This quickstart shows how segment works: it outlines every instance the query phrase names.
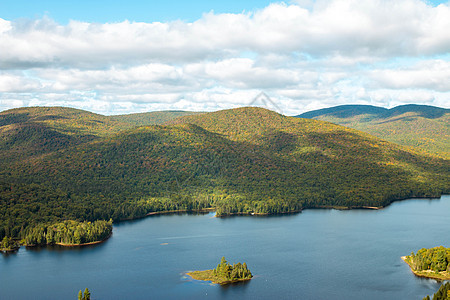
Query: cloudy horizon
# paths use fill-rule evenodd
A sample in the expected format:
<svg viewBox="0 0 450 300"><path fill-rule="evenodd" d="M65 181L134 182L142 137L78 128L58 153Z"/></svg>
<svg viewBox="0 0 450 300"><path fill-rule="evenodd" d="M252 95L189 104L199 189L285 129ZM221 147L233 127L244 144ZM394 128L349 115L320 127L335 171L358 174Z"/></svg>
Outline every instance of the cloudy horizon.
<svg viewBox="0 0 450 300"><path fill-rule="evenodd" d="M212 111L249 105L260 92L266 93L285 115L295 115L311 110L346 104L365 104L390 108L405 104L421 104L450 108L450 2L435 4L417 0L304 1L277 2L249 11L226 13L206 11L197 19L190 21L179 19L171 21L127 21L95 22L70 20L66 23L58 21L52 15L35 18L3 19L0 12L0 111L23 106L69 106L107 115L164 110Z"/></svg>

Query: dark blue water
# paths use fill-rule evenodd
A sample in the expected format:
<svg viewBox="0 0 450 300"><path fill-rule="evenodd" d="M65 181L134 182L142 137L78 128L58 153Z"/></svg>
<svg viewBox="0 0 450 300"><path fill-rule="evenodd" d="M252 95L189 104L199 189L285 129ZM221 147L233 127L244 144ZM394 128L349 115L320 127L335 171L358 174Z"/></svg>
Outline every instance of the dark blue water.
<svg viewBox="0 0 450 300"><path fill-rule="evenodd" d="M78 291L89 287L94 299L337 299L422 299L425 295L434 293L440 284L433 280L416 278L400 257L423 247L450 246L448 227L450 223L450 195L434 200L410 200L397 202L382 210L354 210L348 211L326 210L308 210L295 215L264 217L234 217L222 219L216 218L212 214L155 216L140 220L116 225L111 239L100 245L82 248L70 249L56 247L37 250L27 250L22 247L17 254L0 255L0 299L76 299ZM183 274L190 270L200 270L215 267L223 255L230 262L246 262L255 276L250 282L226 287L191 280Z"/></svg>

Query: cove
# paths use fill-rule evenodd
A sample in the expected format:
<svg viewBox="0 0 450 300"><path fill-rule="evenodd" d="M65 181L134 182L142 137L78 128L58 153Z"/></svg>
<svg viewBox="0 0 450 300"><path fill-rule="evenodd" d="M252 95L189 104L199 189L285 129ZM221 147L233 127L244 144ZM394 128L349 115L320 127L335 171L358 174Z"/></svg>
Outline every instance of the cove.
<svg viewBox="0 0 450 300"><path fill-rule="evenodd" d="M264 217L242 216L215 218L213 213L203 214L191 214L157 215L134 221L115 224L112 237L102 244L78 248L53 247L21 249L16 254L0 255L0 299L76 299L78 291L88 287L94 299L326 299L421 299L428 294L433 294L440 285L437 281L415 277L400 257L418 249L443 245L449 248L448 229L450 222L450 195L445 195L438 199L414 199L395 202L382 210L343 210L323 209L305 210L300 214ZM250 281L224 287L190 279L185 273L189 271L214 268L223 255L231 262L246 262L255 277Z"/></svg>

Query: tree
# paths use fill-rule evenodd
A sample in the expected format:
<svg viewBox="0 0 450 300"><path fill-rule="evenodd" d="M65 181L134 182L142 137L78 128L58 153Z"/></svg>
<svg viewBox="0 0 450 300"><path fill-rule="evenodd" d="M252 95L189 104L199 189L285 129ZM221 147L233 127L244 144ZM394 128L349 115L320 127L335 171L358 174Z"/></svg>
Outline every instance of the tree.
<svg viewBox="0 0 450 300"><path fill-rule="evenodd" d="M84 294L83 296L83 292L80 290L78 294L78 300L88 300L92 299L90 297L90 292L88 288L86 288L84 292Z"/></svg>
<svg viewBox="0 0 450 300"><path fill-rule="evenodd" d="M90 292L87 287L84 292L84 295L83 300L90 300Z"/></svg>
<svg viewBox="0 0 450 300"><path fill-rule="evenodd" d="M13 250L19 247L18 243L15 241L10 237L5 236L1 242L0 243L0 251L1 249L8 250Z"/></svg>

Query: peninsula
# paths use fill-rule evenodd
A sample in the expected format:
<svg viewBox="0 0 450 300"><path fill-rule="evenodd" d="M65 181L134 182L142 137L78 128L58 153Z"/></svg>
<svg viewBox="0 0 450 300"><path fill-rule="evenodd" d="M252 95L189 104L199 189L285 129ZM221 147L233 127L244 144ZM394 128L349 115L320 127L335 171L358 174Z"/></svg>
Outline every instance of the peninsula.
<svg viewBox="0 0 450 300"><path fill-rule="evenodd" d="M19 249L19 244L14 240L10 237L6 237L6 235L1 242L0 240L0 252L4 252L6 253L15 251Z"/></svg>
<svg viewBox="0 0 450 300"><path fill-rule="evenodd" d="M40 226L28 232L25 236L21 243L26 246L60 245L67 247L92 245L100 243L108 239L112 234L112 220L109 221L99 220L92 222L85 221L81 222L71 220L68 220L58 223Z"/></svg>
<svg viewBox="0 0 450 300"><path fill-rule="evenodd" d="M416 276L430 278L438 280L450 280L450 248L445 248L442 246L428 249L424 248L420 249L415 255L413 251L410 256L403 256L402 258L410 267L412 271Z"/></svg>
<svg viewBox="0 0 450 300"><path fill-rule="evenodd" d="M211 281L212 283L224 285L227 284L242 281L246 281L252 279L253 275L247 267L246 263L239 263L231 265L226 261L225 257L222 257L221 261L215 269L210 270L198 271L193 271L186 274L196 280Z"/></svg>

